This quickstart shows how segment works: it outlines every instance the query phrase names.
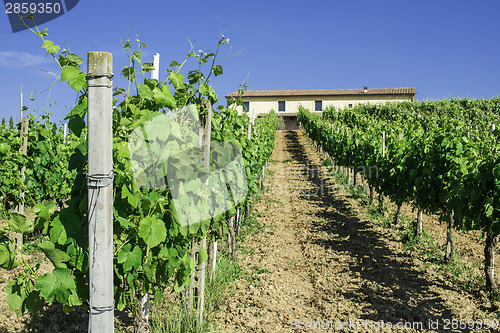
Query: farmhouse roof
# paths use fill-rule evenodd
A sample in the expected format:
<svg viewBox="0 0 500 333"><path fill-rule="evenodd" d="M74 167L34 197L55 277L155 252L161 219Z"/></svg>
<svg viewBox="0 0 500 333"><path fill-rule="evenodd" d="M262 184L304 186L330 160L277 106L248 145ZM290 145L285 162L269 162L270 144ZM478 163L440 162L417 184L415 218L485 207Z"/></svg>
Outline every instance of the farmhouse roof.
<svg viewBox="0 0 500 333"><path fill-rule="evenodd" d="M363 88L359 89L317 89L295 90L249 90L245 91L242 97L278 97L301 96L320 96L343 95L415 95L415 88L368 88L365 93ZM238 97L238 91L236 91L226 96L226 98L234 97Z"/></svg>

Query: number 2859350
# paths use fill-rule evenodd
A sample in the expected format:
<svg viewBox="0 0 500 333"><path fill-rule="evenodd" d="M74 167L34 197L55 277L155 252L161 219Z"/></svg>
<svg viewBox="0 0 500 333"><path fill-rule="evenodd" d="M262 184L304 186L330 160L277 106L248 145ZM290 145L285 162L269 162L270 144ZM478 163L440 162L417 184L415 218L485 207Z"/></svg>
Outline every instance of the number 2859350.
<svg viewBox="0 0 500 333"><path fill-rule="evenodd" d="M26 3L17 3L19 2L11 3L7 2L5 5L5 12L8 14L48 14L57 13L61 12L62 8L61 9L61 4L57 2L53 3L49 2L41 3L32 3L34 2Z"/></svg>

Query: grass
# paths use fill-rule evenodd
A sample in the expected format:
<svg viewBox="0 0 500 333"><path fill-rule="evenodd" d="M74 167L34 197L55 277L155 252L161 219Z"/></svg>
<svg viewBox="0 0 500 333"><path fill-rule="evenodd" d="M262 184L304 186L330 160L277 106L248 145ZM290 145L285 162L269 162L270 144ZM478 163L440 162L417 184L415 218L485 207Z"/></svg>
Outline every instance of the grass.
<svg viewBox="0 0 500 333"><path fill-rule="evenodd" d="M275 175L275 171L271 170L269 169L271 168L266 168L264 175L264 177L272 176Z"/></svg>
<svg viewBox="0 0 500 333"><path fill-rule="evenodd" d="M270 273L272 272L267 269L262 267L255 267L254 272L254 274L261 274L266 273Z"/></svg>
<svg viewBox="0 0 500 333"><path fill-rule="evenodd" d="M449 262L444 261L444 256L438 245L432 236L424 229L421 237L416 236L415 227L414 223L405 223L404 227L401 231L401 242L412 258L419 258L424 261L424 266L423 271L435 265L436 270L441 272L450 277L452 282L461 289L468 291L474 291L483 287L485 283L485 279L483 275L475 273L473 269L478 267L471 267L472 263L467 264L455 254Z"/></svg>
<svg viewBox="0 0 500 333"><path fill-rule="evenodd" d="M333 164L332 159L328 158L326 159L322 162L322 166L332 166Z"/></svg>
<svg viewBox="0 0 500 333"><path fill-rule="evenodd" d="M163 302L151 308L150 328L152 333L168 333L166 332L192 333L209 332L215 328L212 323L213 318L219 309L220 304L229 296L227 292L231 288L230 283L241 276L241 269L235 261L230 259L228 254L223 251L219 251L217 258L217 268L213 276L207 276L205 288L205 300L204 319L202 324L200 325L195 314L189 314L184 309L184 301L176 293L173 304L171 299L166 298Z"/></svg>
<svg viewBox="0 0 500 333"><path fill-rule="evenodd" d="M259 222L256 218L261 215L254 212L250 212L250 217L242 220L239 238L236 244L236 249L245 250L241 245L245 240L247 236L262 233L264 229L264 225Z"/></svg>

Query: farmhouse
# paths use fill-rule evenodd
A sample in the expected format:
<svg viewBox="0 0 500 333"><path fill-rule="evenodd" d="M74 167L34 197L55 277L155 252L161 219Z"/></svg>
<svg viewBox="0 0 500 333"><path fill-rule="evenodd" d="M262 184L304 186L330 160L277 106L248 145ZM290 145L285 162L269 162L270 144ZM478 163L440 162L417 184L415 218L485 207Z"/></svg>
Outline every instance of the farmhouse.
<svg viewBox="0 0 500 333"><path fill-rule="evenodd" d="M326 89L304 90L251 90L245 91L241 98L243 105L237 107L239 114L244 110L253 112L256 116L267 113L272 109L276 111L277 115L284 118L286 129L297 129L296 121L299 104L313 112L320 112L330 106L341 108L352 107L358 104L364 103L377 104L396 101L414 101L415 97L415 88L369 88L365 87L362 89ZM234 98L238 97L238 90L226 96L228 103Z"/></svg>

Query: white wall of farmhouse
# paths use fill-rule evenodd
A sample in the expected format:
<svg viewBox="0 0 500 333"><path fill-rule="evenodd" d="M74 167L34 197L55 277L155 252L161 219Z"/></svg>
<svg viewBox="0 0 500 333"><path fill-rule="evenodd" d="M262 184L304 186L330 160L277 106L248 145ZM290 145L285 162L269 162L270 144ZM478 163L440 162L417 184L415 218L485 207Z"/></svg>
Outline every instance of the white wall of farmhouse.
<svg viewBox="0 0 500 333"><path fill-rule="evenodd" d="M412 96L392 95L365 95L367 96L360 95L359 98L352 96L336 96L332 98L326 95L323 101L323 109L333 105L338 109L347 108L351 103L353 107L359 104L383 104L387 102L404 101L412 101Z"/></svg>
<svg viewBox="0 0 500 333"><path fill-rule="evenodd" d="M263 113L267 113L271 110L275 110L277 114L280 114L278 102L283 100L285 103L285 113L294 113L298 112L299 104L311 111L315 111L315 101L322 101L322 110L324 110L330 106L334 106L337 108L346 108L351 106L355 106L359 104L380 104L392 101L407 101L412 100L413 97L409 95L352 95L350 96L293 96L271 97L259 97L255 96L251 97L241 97L241 101L249 103L249 111L254 110L256 115ZM243 106L238 106L237 109L240 114L243 110Z"/></svg>

